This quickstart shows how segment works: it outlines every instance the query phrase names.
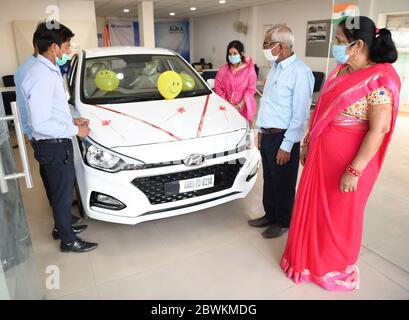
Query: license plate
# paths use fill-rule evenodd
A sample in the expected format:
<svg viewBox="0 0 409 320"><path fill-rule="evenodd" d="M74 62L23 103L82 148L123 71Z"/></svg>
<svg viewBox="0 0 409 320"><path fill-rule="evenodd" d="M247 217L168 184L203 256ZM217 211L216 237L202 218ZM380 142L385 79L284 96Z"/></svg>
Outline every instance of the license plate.
<svg viewBox="0 0 409 320"><path fill-rule="evenodd" d="M214 187L214 175L207 175L209 176L204 176L202 177L184 180L179 181L179 193L183 193L200 190Z"/></svg>

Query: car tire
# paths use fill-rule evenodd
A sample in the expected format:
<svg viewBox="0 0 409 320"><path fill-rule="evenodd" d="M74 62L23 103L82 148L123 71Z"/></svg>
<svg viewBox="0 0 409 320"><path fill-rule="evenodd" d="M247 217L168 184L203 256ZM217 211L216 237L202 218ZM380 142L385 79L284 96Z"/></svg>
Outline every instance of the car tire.
<svg viewBox="0 0 409 320"><path fill-rule="evenodd" d="M75 180L74 187L74 191L76 200L77 208L78 206L79 213L82 218L86 218L84 217L86 216L82 201L80 195L79 189L76 178Z"/></svg>

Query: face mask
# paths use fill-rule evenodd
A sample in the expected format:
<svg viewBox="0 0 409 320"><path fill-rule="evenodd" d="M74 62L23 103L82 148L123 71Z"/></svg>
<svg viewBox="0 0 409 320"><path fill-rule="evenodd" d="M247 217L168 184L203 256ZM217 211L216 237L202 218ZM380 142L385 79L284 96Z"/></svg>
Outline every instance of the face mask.
<svg viewBox="0 0 409 320"><path fill-rule="evenodd" d="M334 58L341 64L346 64L350 56L346 53L346 48L354 44L357 41L355 41L348 45L333 45L332 50Z"/></svg>
<svg viewBox="0 0 409 320"><path fill-rule="evenodd" d="M60 58L56 55L55 54L56 63L58 66L62 66L66 64L68 60L69 56L67 54L63 53L61 58Z"/></svg>
<svg viewBox="0 0 409 320"><path fill-rule="evenodd" d="M267 49L263 50L263 53L266 60L270 62L276 62L278 60L279 56L280 55L275 56L272 54L272 50L280 44L276 44L273 48L269 49Z"/></svg>
<svg viewBox="0 0 409 320"><path fill-rule="evenodd" d="M233 64L237 64L241 62L241 57L240 55L236 55L230 56L229 54L228 58L230 63Z"/></svg>

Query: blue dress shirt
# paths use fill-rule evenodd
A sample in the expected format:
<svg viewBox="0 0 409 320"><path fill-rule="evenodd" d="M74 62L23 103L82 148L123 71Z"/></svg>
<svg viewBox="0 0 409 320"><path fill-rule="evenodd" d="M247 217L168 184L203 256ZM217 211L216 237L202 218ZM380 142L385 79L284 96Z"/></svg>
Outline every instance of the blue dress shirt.
<svg viewBox="0 0 409 320"><path fill-rule="evenodd" d="M22 83L22 90L26 102L29 120L29 124L33 131L33 137L37 140L56 138L71 138L78 133L78 127L73 123L73 119L70 113L62 78L59 67L55 65L42 55L38 55L37 59L30 69Z"/></svg>
<svg viewBox="0 0 409 320"><path fill-rule="evenodd" d="M23 131L31 140L32 136L32 131L28 123L27 107L24 99L21 86L24 79L29 69L33 64L36 60L36 56L32 55L21 64L16 71L14 75L14 79L16 87L16 99L20 114L22 125Z"/></svg>
<svg viewBox="0 0 409 320"><path fill-rule="evenodd" d="M287 152L291 152L293 145L299 142L303 137L310 110L315 80L310 68L293 54L292 56L278 63L274 64L268 75L260 103L260 110L258 115L257 124L258 128L277 128L286 130L285 137L280 148Z"/></svg>

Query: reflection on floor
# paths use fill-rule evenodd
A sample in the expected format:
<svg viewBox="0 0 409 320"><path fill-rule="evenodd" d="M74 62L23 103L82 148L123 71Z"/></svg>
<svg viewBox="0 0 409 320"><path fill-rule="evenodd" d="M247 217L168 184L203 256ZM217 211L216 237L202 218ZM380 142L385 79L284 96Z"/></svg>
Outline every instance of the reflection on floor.
<svg viewBox="0 0 409 320"><path fill-rule="evenodd" d="M264 240L258 231L247 226L247 219L260 216L263 212L261 203L262 179L260 175L256 186L247 199L237 201L204 211L132 226L111 224L93 220L85 221L90 226L82 235L84 239L98 242L100 246L97 250L84 254L62 254L59 250L59 243L51 238L52 221L51 214L38 172L37 164L28 145L34 178L35 189L27 190L21 185L36 257L41 276L44 280L44 289L49 299L63 299L409 299L409 195L404 187L409 185L409 145L409 118L400 118L397 132L381 176L368 205L363 244L358 265L361 272L361 289L351 293L330 293L311 284L296 285L285 277L278 264L286 243L286 236L276 240ZM60 290L49 290L45 289L46 269L50 265L60 266Z"/></svg>

